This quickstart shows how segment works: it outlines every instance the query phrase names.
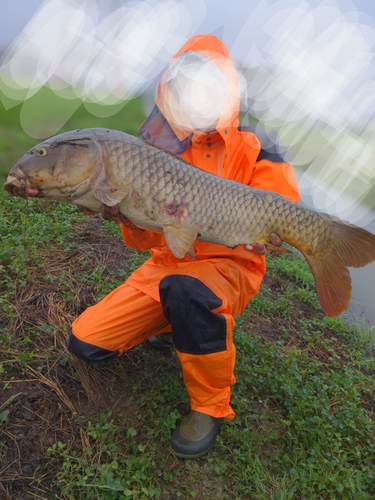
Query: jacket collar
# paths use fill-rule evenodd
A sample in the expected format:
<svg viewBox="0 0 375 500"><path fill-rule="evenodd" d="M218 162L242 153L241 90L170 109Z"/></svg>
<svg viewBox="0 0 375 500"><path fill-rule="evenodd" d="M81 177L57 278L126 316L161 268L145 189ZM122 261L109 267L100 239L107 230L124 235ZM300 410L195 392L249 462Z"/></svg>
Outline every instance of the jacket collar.
<svg viewBox="0 0 375 500"><path fill-rule="evenodd" d="M154 146L158 147L175 154L181 154L191 146L192 139L192 135L182 140L179 139L159 109L157 105L155 105L150 115L139 130L141 137L148 143Z"/></svg>

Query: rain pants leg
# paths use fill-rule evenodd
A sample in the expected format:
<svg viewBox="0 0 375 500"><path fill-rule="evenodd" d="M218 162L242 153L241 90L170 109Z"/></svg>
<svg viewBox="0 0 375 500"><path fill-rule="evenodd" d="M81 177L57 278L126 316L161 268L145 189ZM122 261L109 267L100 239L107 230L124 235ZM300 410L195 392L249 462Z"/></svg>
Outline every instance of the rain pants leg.
<svg viewBox="0 0 375 500"><path fill-rule="evenodd" d="M88 361L98 361L115 357L150 337L166 331L172 331L173 341L182 366L184 381L190 397L191 409L216 417L234 418L235 414L230 406L230 386L235 383L234 371L235 359L235 349L232 336L236 316L242 312L247 303L257 293L262 276L254 275L254 287L251 291L243 284L243 272L238 264L228 259L192 262L188 265L168 271L160 281L159 289L161 303L125 283L106 297L96 305L86 310L73 324L68 347L71 352Z"/></svg>

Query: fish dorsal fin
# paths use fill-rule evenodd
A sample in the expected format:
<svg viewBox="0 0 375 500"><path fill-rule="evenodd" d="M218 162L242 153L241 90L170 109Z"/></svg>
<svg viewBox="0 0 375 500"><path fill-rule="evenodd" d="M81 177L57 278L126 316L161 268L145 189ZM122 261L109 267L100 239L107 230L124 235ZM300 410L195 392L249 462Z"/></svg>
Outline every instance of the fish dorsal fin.
<svg viewBox="0 0 375 500"><path fill-rule="evenodd" d="M94 195L99 200L104 204L108 206L114 206L118 204L126 197L130 190L130 187L124 186L119 188L99 187L95 190Z"/></svg>
<svg viewBox="0 0 375 500"><path fill-rule="evenodd" d="M191 251L194 242L197 236L197 232L193 229L183 228L177 228L171 225L164 225L164 235L168 246L173 255L178 258L182 258L188 253L191 257Z"/></svg>

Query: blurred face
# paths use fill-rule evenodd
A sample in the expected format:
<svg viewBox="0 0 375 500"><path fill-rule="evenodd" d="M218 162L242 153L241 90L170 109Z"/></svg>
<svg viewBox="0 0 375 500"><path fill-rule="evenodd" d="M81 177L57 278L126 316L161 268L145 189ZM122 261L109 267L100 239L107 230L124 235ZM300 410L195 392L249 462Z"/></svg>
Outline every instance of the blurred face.
<svg viewBox="0 0 375 500"><path fill-rule="evenodd" d="M233 93L236 94L236 89L229 88L222 72L214 62L198 53L188 52L183 54L171 63L162 78L160 86L161 90L162 110L167 120L173 128L185 132L187 136L196 131L208 132L214 130L225 112L229 116L233 111L233 106L237 99L231 99Z"/></svg>

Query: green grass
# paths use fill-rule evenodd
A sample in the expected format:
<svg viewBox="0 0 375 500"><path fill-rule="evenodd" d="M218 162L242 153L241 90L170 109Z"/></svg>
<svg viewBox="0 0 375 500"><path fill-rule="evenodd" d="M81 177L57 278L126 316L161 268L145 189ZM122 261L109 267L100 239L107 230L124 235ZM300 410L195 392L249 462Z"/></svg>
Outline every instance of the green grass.
<svg viewBox="0 0 375 500"><path fill-rule="evenodd" d="M169 452L168 443L175 425L189 409L178 360L174 353L156 353L141 345L111 363L89 366L70 356L65 347L70 322L82 311L120 284L148 255L129 250L122 245L117 224L83 216L72 206L30 199L27 216L24 201L1 191L0 196L0 433L0 495L11 498L102 499L140 499L317 500L369 500L375 498L375 362L369 342L370 333L347 325L344 321L325 317L320 311L311 274L306 263L297 256L272 255L268 256L268 271L260 292L237 320L234 336L237 349L236 383L232 393L232 405L237 415L234 421L225 423L209 455L196 460L179 460ZM1 111L3 132L9 135L8 148L0 147L1 160L17 156L28 140L17 127L16 108L9 115ZM98 125L126 129L128 112L135 130L143 119L139 102L132 102L112 124ZM66 128L97 125L98 121L80 109Z"/></svg>

